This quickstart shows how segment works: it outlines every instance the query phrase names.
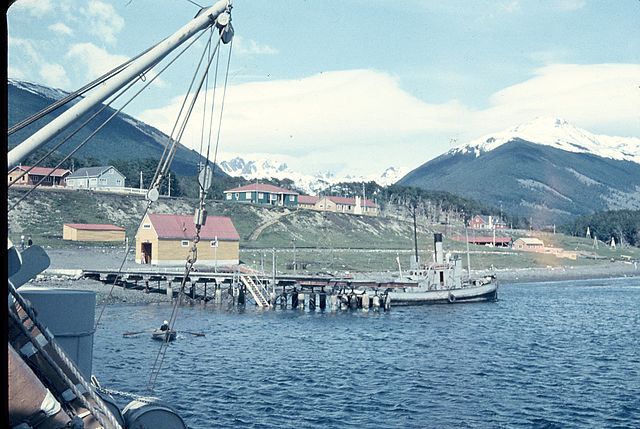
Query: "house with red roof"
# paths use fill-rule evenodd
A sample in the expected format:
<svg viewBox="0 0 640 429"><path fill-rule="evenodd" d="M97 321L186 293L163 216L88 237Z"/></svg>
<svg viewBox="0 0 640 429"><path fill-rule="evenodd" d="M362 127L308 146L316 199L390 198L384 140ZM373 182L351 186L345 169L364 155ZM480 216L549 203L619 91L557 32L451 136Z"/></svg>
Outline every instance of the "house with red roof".
<svg viewBox="0 0 640 429"><path fill-rule="evenodd" d="M489 216L475 215L469 221L469 227L473 229L506 229L506 223L502 220L498 218L493 216Z"/></svg>
<svg viewBox="0 0 640 429"><path fill-rule="evenodd" d="M231 189L224 191L226 201L230 201L250 203L277 206L294 207L298 205L298 193L287 189L268 184L253 183L251 184Z"/></svg>
<svg viewBox="0 0 640 429"><path fill-rule="evenodd" d="M377 216L379 211L378 205L373 201L356 196L355 198L335 196L326 196L319 199L315 205L315 210L354 214L372 216Z"/></svg>
<svg viewBox="0 0 640 429"><path fill-rule="evenodd" d="M303 195L299 195L298 198L298 207L300 208L311 209L315 209L316 204L317 204L320 199L320 197L315 196Z"/></svg>
<svg viewBox="0 0 640 429"><path fill-rule="evenodd" d="M153 214L146 214L136 234L136 262L140 264L164 265L168 266L177 265L184 265L189 255L196 232L193 215ZM200 240L197 244L197 260L194 266L204 266L213 267L239 264L239 235L233 223L229 217L214 216L207 216L199 235Z"/></svg>
<svg viewBox="0 0 640 429"><path fill-rule="evenodd" d="M116 241L125 242L126 230L122 227L110 224L63 224L63 240L78 241Z"/></svg>
<svg viewBox="0 0 640 429"><path fill-rule="evenodd" d="M32 186L37 184L42 180L41 186L50 186L52 187L65 186L65 178L71 174L70 170L64 169L44 167L16 166L8 172L8 184L14 183L17 185Z"/></svg>

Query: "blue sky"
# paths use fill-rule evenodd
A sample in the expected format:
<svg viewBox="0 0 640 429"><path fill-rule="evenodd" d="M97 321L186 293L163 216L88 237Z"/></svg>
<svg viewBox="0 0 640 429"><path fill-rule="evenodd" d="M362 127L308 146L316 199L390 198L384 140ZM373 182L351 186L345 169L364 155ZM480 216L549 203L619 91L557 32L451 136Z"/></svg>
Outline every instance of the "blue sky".
<svg viewBox="0 0 640 429"><path fill-rule="evenodd" d="M640 1L534 0L459 1L297 0L247 1L235 0L232 13L235 35L220 149L223 160L236 155L284 160L296 170L311 172L330 170L337 174L374 174L389 166L414 168L449 149L454 138L459 143L542 116L558 116L594 133L640 137ZM123 0L119 1L19 0L9 9L9 76L68 90L72 90L172 33L196 14L198 8L186 0ZM169 131L199 54L195 48L141 98L125 111L165 131ZM197 148L201 131L195 128L186 133L182 143Z"/></svg>

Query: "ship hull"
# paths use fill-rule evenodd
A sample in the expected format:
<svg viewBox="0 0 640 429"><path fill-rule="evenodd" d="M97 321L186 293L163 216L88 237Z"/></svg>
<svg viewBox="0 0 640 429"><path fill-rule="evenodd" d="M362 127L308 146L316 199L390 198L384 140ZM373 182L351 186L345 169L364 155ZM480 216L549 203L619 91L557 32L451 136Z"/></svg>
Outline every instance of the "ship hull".
<svg viewBox="0 0 640 429"><path fill-rule="evenodd" d="M470 286L462 288L445 290L389 291L388 294L391 299L392 306L399 306L441 304L447 304L492 301L497 301L498 283L490 283L476 286Z"/></svg>

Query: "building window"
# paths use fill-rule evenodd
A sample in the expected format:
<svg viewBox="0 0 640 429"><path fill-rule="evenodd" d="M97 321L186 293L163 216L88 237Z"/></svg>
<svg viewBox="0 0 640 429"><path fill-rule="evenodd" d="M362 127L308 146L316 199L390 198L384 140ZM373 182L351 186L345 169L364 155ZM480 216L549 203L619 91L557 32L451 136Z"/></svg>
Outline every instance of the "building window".
<svg viewBox="0 0 640 429"><path fill-rule="evenodd" d="M211 240L210 242L210 246L213 247L218 247L218 241L216 240Z"/></svg>
<svg viewBox="0 0 640 429"><path fill-rule="evenodd" d="M116 179L116 184L120 185L121 184L121 180L120 179Z"/></svg>
<svg viewBox="0 0 640 429"><path fill-rule="evenodd" d="M184 247L188 247L189 245L189 241L187 240L182 240L181 242L181 246Z"/></svg>
<svg viewBox="0 0 640 429"><path fill-rule="evenodd" d="M264 199L264 193L259 193L258 196L259 199Z"/></svg>
<svg viewBox="0 0 640 429"><path fill-rule="evenodd" d="M236 192L234 196L235 196L235 199L238 199L239 197L239 193Z"/></svg>
<svg viewBox="0 0 640 429"><path fill-rule="evenodd" d="M245 198L250 199L251 199L251 194L253 193L249 192L246 192L245 194Z"/></svg>
<svg viewBox="0 0 640 429"><path fill-rule="evenodd" d="M150 229L151 227L151 225L149 224L143 224L143 229Z"/></svg>
<svg viewBox="0 0 640 429"><path fill-rule="evenodd" d="M289 197L289 201L294 202L295 202L296 197L294 196L296 195L290 195Z"/></svg>
<svg viewBox="0 0 640 429"><path fill-rule="evenodd" d="M226 199L229 200L233 199L232 198L232 194L231 193L227 193L226 195Z"/></svg>

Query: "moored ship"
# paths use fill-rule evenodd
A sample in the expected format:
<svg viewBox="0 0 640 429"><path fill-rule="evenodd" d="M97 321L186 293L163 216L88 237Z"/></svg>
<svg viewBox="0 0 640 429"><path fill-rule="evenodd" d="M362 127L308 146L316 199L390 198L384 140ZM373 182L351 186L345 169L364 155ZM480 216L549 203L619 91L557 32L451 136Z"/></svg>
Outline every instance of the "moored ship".
<svg viewBox="0 0 640 429"><path fill-rule="evenodd" d="M498 294L498 283L495 275L488 275L475 279L463 277L462 260L455 256L443 252L442 233L434 233L434 254L433 261L414 270L410 270L406 276L408 280L418 282L418 286L399 289L388 289L388 295L394 305L414 305L487 301L496 301Z"/></svg>

